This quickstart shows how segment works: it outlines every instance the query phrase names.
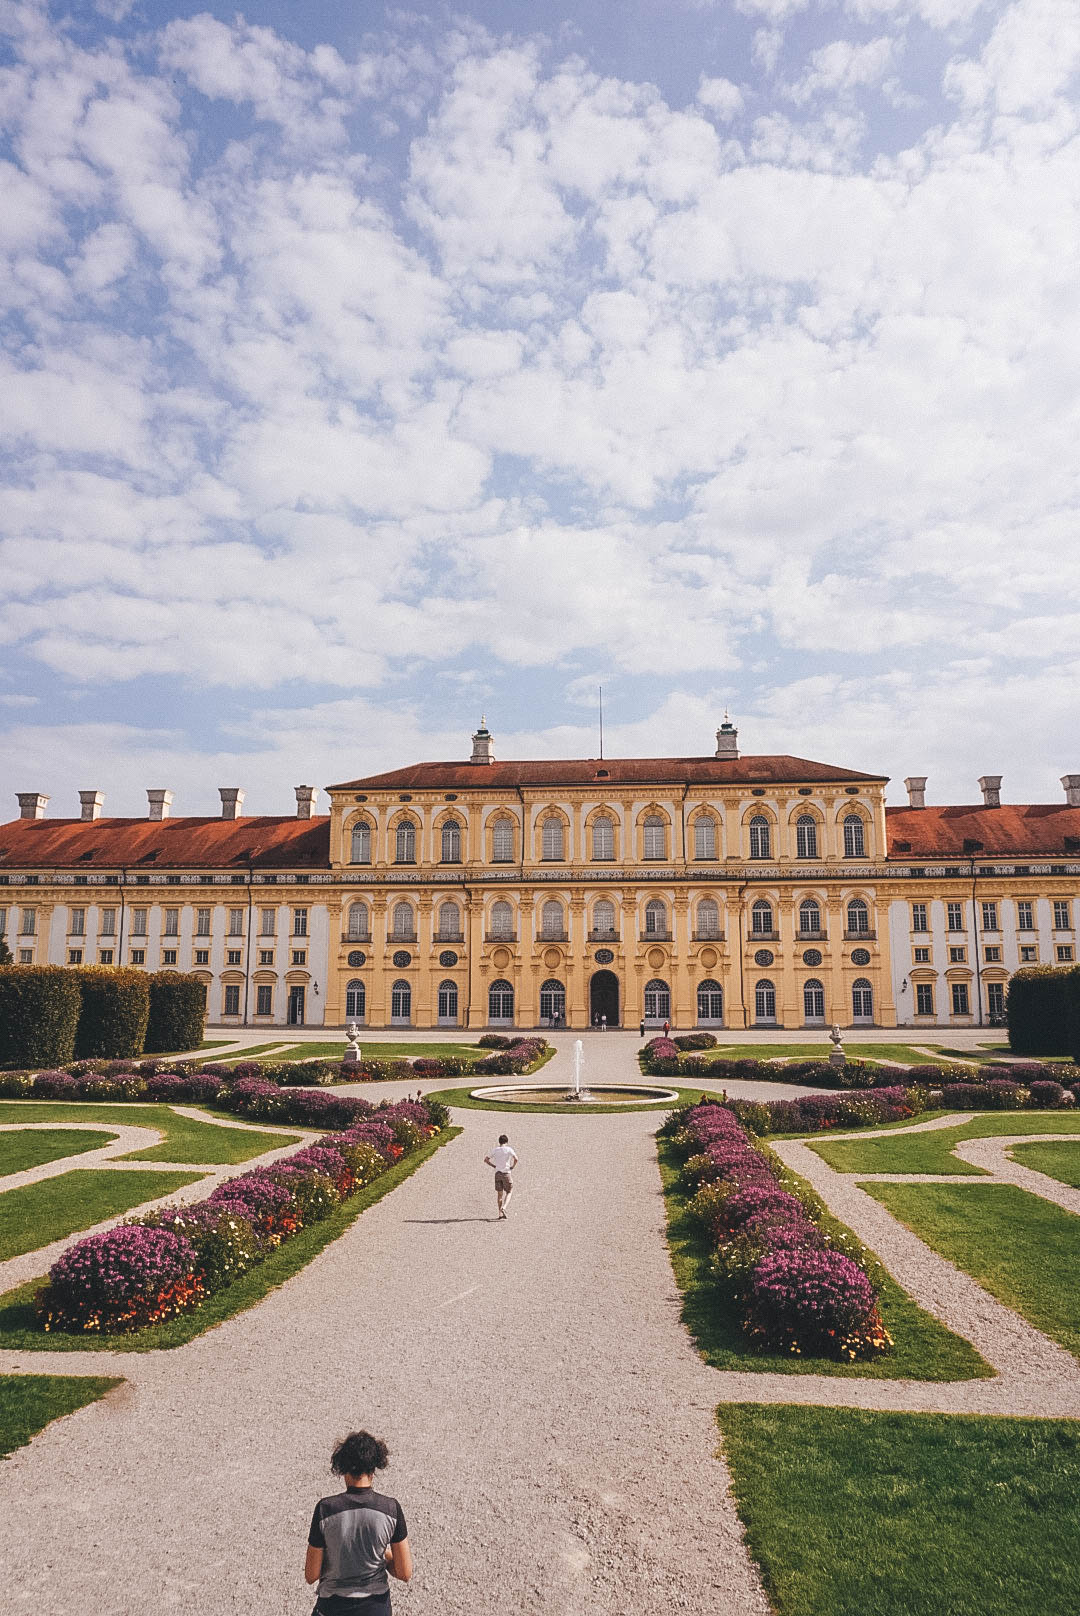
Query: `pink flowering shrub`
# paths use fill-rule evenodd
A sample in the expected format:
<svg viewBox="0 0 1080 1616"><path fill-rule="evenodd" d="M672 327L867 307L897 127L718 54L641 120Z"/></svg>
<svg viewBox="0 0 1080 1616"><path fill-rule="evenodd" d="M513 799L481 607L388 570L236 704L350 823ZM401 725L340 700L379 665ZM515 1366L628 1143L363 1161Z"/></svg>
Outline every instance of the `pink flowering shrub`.
<svg viewBox="0 0 1080 1616"><path fill-rule="evenodd" d="M81 1241L64 1253L51 1268L48 1287L38 1297L39 1314L44 1328L113 1333L161 1322L197 1302L205 1290L194 1247L187 1237L167 1229L129 1223Z"/></svg>

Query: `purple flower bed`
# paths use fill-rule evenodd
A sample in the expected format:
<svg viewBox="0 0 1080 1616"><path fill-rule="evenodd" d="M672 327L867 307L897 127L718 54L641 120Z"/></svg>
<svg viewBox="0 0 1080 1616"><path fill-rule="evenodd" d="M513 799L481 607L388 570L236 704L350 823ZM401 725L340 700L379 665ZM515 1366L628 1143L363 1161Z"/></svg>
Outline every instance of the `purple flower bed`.
<svg viewBox="0 0 1080 1616"><path fill-rule="evenodd" d="M194 1246L184 1235L135 1223L124 1225L81 1241L64 1253L50 1269L50 1282L40 1306L44 1329L63 1328L111 1333L152 1324L198 1301L203 1293Z"/></svg>
<svg viewBox="0 0 1080 1616"><path fill-rule="evenodd" d="M546 1052L549 1047L545 1039L537 1037L515 1039L507 1049L482 1058L471 1068L478 1075L520 1075L531 1069Z"/></svg>
<svg viewBox="0 0 1080 1616"><path fill-rule="evenodd" d="M850 1128L903 1121L918 1115L926 1106L925 1094L919 1089L888 1088L858 1093L811 1094L794 1099L760 1102L723 1098L722 1102L752 1134L777 1133L806 1133L838 1127Z"/></svg>

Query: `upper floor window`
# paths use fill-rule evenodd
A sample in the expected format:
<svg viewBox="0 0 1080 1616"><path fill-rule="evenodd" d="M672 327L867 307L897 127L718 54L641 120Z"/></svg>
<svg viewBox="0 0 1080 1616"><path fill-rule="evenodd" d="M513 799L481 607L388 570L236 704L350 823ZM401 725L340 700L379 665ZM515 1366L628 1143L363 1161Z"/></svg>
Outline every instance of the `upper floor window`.
<svg viewBox="0 0 1080 1616"><path fill-rule="evenodd" d="M1067 930L1072 928L1071 902L1067 900L1054 900L1053 905L1053 924L1055 930Z"/></svg>
<svg viewBox="0 0 1080 1616"><path fill-rule="evenodd" d="M399 902L394 906L392 914L392 930L394 939L412 939L415 935L414 917L412 908L407 902Z"/></svg>
<svg viewBox="0 0 1080 1616"><path fill-rule="evenodd" d="M23 908L21 915L20 934L24 936L31 936L36 934L37 911L32 908Z"/></svg>
<svg viewBox="0 0 1080 1616"><path fill-rule="evenodd" d="M558 938L562 936L564 931L563 908L558 901L550 900L544 903L541 913L541 928L542 936L546 938Z"/></svg>
<svg viewBox="0 0 1080 1616"><path fill-rule="evenodd" d="M514 855L514 821L508 817L503 816L496 819L492 827L492 862L512 862Z"/></svg>
<svg viewBox="0 0 1080 1616"><path fill-rule="evenodd" d="M1019 930L1029 931L1035 929L1034 910L1034 903L1030 900L1018 900L1017 905L1017 926Z"/></svg>
<svg viewBox="0 0 1080 1616"><path fill-rule="evenodd" d="M179 935L179 926L180 912L178 908L166 908L164 912L164 919L163 934L168 937L175 937Z"/></svg>
<svg viewBox="0 0 1080 1616"><path fill-rule="evenodd" d="M964 907L963 902L948 902L946 906L947 914L947 930L952 931L961 931L965 930L964 919Z"/></svg>
<svg viewBox="0 0 1080 1616"><path fill-rule="evenodd" d="M563 860L565 856L565 848L564 827L562 821L555 817L551 817L544 821L542 831L542 859L547 860Z"/></svg>
<svg viewBox="0 0 1080 1616"><path fill-rule="evenodd" d="M104 936L111 936L116 934L116 908L105 908L100 911L100 933ZM209 918L209 911L205 912Z"/></svg>
<svg viewBox="0 0 1080 1616"><path fill-rule="evenodd" d="M601 815L593 820L591 829L592 839L592 860L612 860L615 856L614 822L606 815Z"/></svg>
<svg viewBox="0 0 1080 1616"><path fill-rule="evenodd" d="M719 908L715 900L709 898L703 900L698 904L697 913L697 934L699 938L718 938L720 933Z"/></svg>
<svg viewBox="0 0 1080 1616"><path fill-rule="evenodd" d="M696 819L694 825L694 858L700 860L711 860L717 857L716 823L711 815L703 814Z"/></svg>
<svg viewBox="0 0 1080 1616"><path fill-rule="evenodd" d="M441 828L441 862L446 863L461 863L462 848L461 825L455 820L448 820Z"/></svg>
<svg viewBox="0 0 1080 1616"><path fill-rule="evenodd" d="M804 933L815 933L821 930L821 912L818 902L813 899L806 899L799 905L799 930Z"/></svg>
<svg viewBox="0 0 1080 1616"><path fill-rule="evenodd" d="M276 919L277 911L273 908L263 908L260 912L260 935L267 936L274 936L276 928Z"/></svg>
<svg viewBox="0 0 1080 1616"><path fill-rule="evenodd" d="M994 901L984 901L981 906L982 924L984 931L998 932L998 904Z"/></svg>
<svg viewBox="0 0 1080 1616"><path fill-rule="evenodd" d="M911 926L912 931L924 933L929 932L928 913L928 905L924 902L914 902L911 906L912 921Z"/></svg>
<svg viewBox="0 0 1080 1616"><path fill-rule="evenodd" d="M69 935L80 936L85 935L85 908L75 907L70 909Z"/></svg>
<svg viewBox="0 0 1080 1616"><path fill-rule="evenodd" d="M593 909L593 935L599 938L611 938L615 936L615 907L613 901L602 899L596 902Z"/></svg>
<svg viewBox="0 0 1080 1616"><path fill-rule="evenodd" d="M211 932L211 911L209 907L198 907L196 911L195 935L200 936L209 936ZM111 929L103 926L103 931Z"/></svg>
<svg viewBox="0 0 1080 1616"><path fill-rule="evenodd" d="M865 829L863 820L857 815L852 814L845 817L843 824L844 844L844 856L848 858L865 857Z"/></svg>
<svg viewBox="0 0 1080 1616"><path fill-rule="evenodd" d="M801 815L798 819L796 825L796 847L797 857L801 859L816 859L818 855L818 845L817 822L811 815Z"/></svg>
<svg viewBox="0 0 1080 1616"><path fill-rule="evenodd" d="M663 860L666 856L666 824L660 816L652 815L645 819L643 829L643 857L647 860Z"/></svg>
<svg viewBox="0 0 1080 1616"><path fill-rule="evenodd" d="M452 939L461 936L461 912L456 902L446 902L441 905L438 912L438 935L440 939Z"/></svg>
<svg viewBox="0 0 1080 1616"><path fill-rule="evenodd" d="M847 905L847 912L848 930L852 933L862 935L868 934L870 930L870 914L868 906L864 900L856 898Z"/></svg>
<svg viewBox="0 0 1080 1616"><path fill-rule="evenodd" d="M354 825L351 832L351 838L350 861L355 864L369 864L371 860L371 830L369 825L363 821Z"/></svg>
<svg viewBox="0 0 1080 1616"><path fill-rule="evenodd" d="M348 917L348 931L350 938L367 938L369 934L368 912L367 905L363 903L354 903L349 906Z"/></svg>
<svg viewBox="0 0 1080 1616"><path fill-rule="evenodd" d="M771 857L771 847L770 824L767 818L757 814L750 821L749 829L750 849L750 858L765 858Z"/></svg>
<svg viewBox="0 0 1080 1616"><path fill-rule="evenodd" d="M293 936L308 936L308 908L304 908L294 908L293 913L293 925L292 932Z"/></svg>
<svg viewBox="0 0 1080 1616"><path fill-rule="evenodd" d="M244 911L240 908L230 908L228 914L228 932L230 936L243 935L244 927Z"/></svg>
<svg viewBox="0 0 1080 1616"><path fill-rule="evenodd" d="M773 930L773 912L771 904L765 900L756 900L752 907L751 914L752 933L756 935L762 935L771 934Z"/></svg>
<svg viewBox="0 0 1080 1616"><path fill-rule="evenodd" d="M146 908L134 908L132 912L132 935L146 937L148 929L148 912Z"/></svg>
<svg viewBox="0 0 1080 1616"><path fill-rule="evenodd" d="M666 904L661 900L653 899L646 904L645 911L645 936L661 936L666 935L668 929Z"/></svg>
<svg viewBox="0 0 1080 1616"><path fill-rule="evenodd" d="M397 825L395 843L395 863L414 863L416 859L416 827L414 822L406 820Z"/></svg>
<svg viewBox="0 0 1080 1616"><path fill-rule="evenodd" d="M493 938L512 939L514 934L513 910L511 904L505 901L499 901L493 904L490 913L490 934Z"/></svg>

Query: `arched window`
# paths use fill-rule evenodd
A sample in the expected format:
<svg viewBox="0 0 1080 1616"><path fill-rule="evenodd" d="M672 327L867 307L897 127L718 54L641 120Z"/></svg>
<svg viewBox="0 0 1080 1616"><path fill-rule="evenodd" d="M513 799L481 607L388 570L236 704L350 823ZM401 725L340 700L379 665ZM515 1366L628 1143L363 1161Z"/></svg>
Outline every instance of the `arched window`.
<svg viewBox="0 0 1080 1616"><path fill-rule="evenodd" d="M503 815L495 820L492 827L492 862L512 862L514 857L514 820Z"/></svg>
<svg viewBox="0 0 1080 1616"><path fill-rule="evenodd" d="M643 855L645 860L663 860L666 856L666 825L662 817L651 815L645 819L643 829Z"/></svg>
<svg viewBox="0 0 1080 1616"><path fill-rule="evenodd" d="M760 815L755 815L750 821L749 829L750 847L750 858L768 859L771 855L771 848L770 825L768 819Z"/></svg>
<svg viewBox="0 0 1080 1616"><path fill-rule="evenodd" d="M598 861L612 860L615 856L614 822L606 815L601 815L593 820L591 829L592 839L592 859Z"/></svg>
<svg viewBox="0 0 1080 1616"><path fill-rule="evenodd" d="M847 930L854 935L867 935L870 931L870 916L868 906L864 900L857 898L852 900L847 907Z"/></svg>
<svg viewBox="0 0 1080 1616"><path fill-rule="evenodd" d="M351 1021L361 1022L365 1019L366 1007L366 994L364 982L356 978L346 985L346 1020Z"/></svg>
<svg viewBox="0 0 1080 1616"><path fill-rule="evenodd" d="M717 902L710 898L701 900L697 908L697 935L699 939L718 939L720 935L719 910Z"/></svg>
<svg viewBox="0 0 1080 1616"><path fill-rule="evenodd" d="M615 907L613 901L602 899L594 903L592 922L592 936L597 939L614 938L615 934Z"/></svg>
<svg viewBox="0 0 1080 1616"><path fill-rule="evenodd" d="M845 817L843 822L844 844L844 856L848 858L860 858L865 856L865 830L863 821L858 815L852 814Z"/></svg>
<svg viewBox="0 0 1080 1616"><path fill-rule="evenodd" d="M756 936L769 935L773 932L773 912L771 904L767 900L760 899L754 902L751 912L751 924L752 934Z"/></svg>
<svg viewBox="0 0 1080 1616"><path fill-rule="evenodd" d="M541 912L541 936L550 939L557 939L562 937L564 932L564 918L562 905L557 900L549 900L543 904Z"/></svg>
<svg viewBox="0 0 1080 1616"><path fill-rule="evenodd" d="M555 817L551 817L544 821L542 831L542 859L547 860L563 860L565 856L564 827L562 821Z"/></svg>
<svg viewBox="0 0 1080 1616"><path fill-rule="evenodd" d="M670 989L667 983L657 978L647 982L644 992L644 1012L646 1020L663 1022L670 1020L671 1008Z"/></svg>
<svg viewBox="0 0 1080 1616"><path fill-rule="evenodd" d="M416 859L416 824L410 820L403 820L397 826L395 842L395 863L414 863Z"/></svg>
<svg viewBox="0 0 1080 1616"><path fill-rule="evenodd" d="M867 979L859 978L852 985L852 999L853 1021L872 1022L874 1013L873 1008L873 992L871 983Z"/></svg>
<svg viewBox="0 0 1080 1616"><path fill-rule="evenodd" d="M490 1023L511 1024L514 1017L514 993L512 985L507 980L499 979L490 984L488 995L488 1018Z"/></svg>
<svg viewBox="0 0 1080 1616"><path fill-rule="evenodd" d="M458 986L454 981L449 979L441 982L438 987L437 1004L438 1023L445 1025L456 1025L458 1020Z"/></svg>
<svg viewBox="0 0 1080 1616"><path fill-rule="evenodd" d="M391 993L391 1024L408 1025L411 1019L411 985L407 980L399 979L393 983Z"/></svg>
<svg viewBox="0 0 1080 1616"><path fill-rule="evenodd" d="M413 911L411 905L405 902L399 902L394 907L392 913L392 935L395 940L415 940L415 925Z"/></svg>
<svg viewBox="0 0 1080 1616"><path fill-rule="evenodd" d="M697 992L697 1017L699 1025L721 1025L723 1020L723 996L720 984L710 979L699 984Z"/></svg>
<svg viewBox="0 0 1080 1616"><path fill-rule="evenodd" d="M448 820L443 825L441 831L441 863L460 863L462 854L461 825L455 820Z"/></svg>
<svg viewBox="0 0 1080 1616"><path fill-rule="evenodd" d="M815 934L821 931L821 912L818 902L813 899L805 899L799 905L799 929L801 934Z"/></svg>
<svg viewBox="0 0 1080 1616"><path fill-rule="evenodd" d="M542 1025L561 1026L565 1024L565 986L560 982L550 978L542 984L540 991L540 1019Z"/></svg>
<svg viewBox="0 0 1080 1616"><path fill-rule="evenodd" d="M803 990L804 1006L804 1020L808 1023L824 1022L825 1016L825 1002L823 985L818 979L808 979L804 984Z"/></svg>
<svg viewBox="0 0 1080 1616"><path fill-rule="evenodd" d="M505 901L499 901L493 904L490 913L490 935L493 939L512 940L514 936L514 923L513 910L511 904Z"/></svg>
<svg viewBox="0 0 1080 1616"><path fill-rule="evenodd" d="M352 826L350 861L354 864L371 864L371 830L369 824L362 821Z"/></svg>
<svg viewBox="0 0 1080 1616"><path fill-rule="evenodd" d="M776 1015L776 999L774 983L767 979L761 979L755 985L755 1019L757 1023L775 1023Z"/></svg>
<svg viewBox="0 0 1080 1616"><path fill-rule="evenodd" d="M348 934L350 939L367 939L369 935L369 921L367 904L360 902L350 904L348 912Z"/></svg>
<svg viewBox="0 0 1080 1616"><path fill-rule="evenodd" d="M796 824L796 850L798 859L816 859L818 855L817 821L810 815L800 815Z"/></svg>
<svg viewBox="0 0 1080 1616"><path fill-rule="evenodd" d="M714 860L717 856L716 822L710 814L703 814L696 819L694 825L694 856L696 860Z"/></svg>
<svg viewBox="0 0 1080 1616"><path fill-rule="evenodd" d="M648 902L645 907L645 935L655 937L667 935L668 929L666 904L662 900L654 899Z"/></svg>
<svg viewBox="0 0 1080 1616"><path fill-rule="evenodd" d="M462 934L461 927L461 913L457 903L451 901L441 904L438 913L438 939L444 941L460 939Z"/></svg>

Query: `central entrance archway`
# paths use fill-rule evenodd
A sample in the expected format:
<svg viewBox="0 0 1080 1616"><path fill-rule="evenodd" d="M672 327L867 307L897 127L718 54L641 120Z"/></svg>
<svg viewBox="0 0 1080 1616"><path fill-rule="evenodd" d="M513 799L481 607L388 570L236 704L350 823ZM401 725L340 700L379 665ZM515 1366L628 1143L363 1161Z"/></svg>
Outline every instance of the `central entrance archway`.
<svg viewBox="0 0 1080 1616"><path fill-rule="evenodd" d="M611 1028L619 1026L619 983L614 973L607 970L600 970L593 974L590 985L590 1024L596 1026L606 1017L606 1027Z"/></svg>

